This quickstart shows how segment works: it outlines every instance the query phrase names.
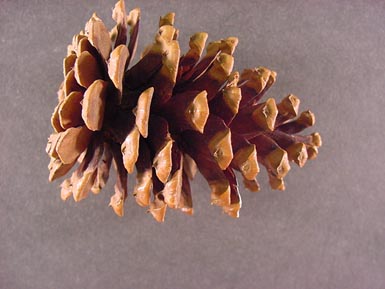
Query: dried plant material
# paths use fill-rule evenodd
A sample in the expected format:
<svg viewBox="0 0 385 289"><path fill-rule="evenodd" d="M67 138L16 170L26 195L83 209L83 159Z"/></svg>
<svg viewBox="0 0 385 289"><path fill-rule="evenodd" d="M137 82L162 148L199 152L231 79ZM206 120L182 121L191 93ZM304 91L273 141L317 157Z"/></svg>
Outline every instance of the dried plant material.
<svg viewBox="0 0 385 289"><path fill-rule="evenodd" d="M54 130L56 133L64 131L64 128L61 127L59 115L59 107L61 106L62 102L61 100L58 105L55 108L53 113L51 117L51 125Z"/></svg>
<svg viewBox="0 0 385 289"><path fill-rule="evenodd" d="M82 107L81 102L83 99L83 95L81 92L73 91L64 99L58 109L58 113L59 117L60 125L63 129L68 129L72 127L76 127L82 124L83 122L81 115Z"/></svg>
<svg viewBox="0 0 385 289"><path fill-rule="evenodd" d="M101 130L103 123L105 104L106 93L107 83L102 80L96 80L89 86L84 95L82 112L81 115L88 129L92 131L96 131Z"/></svg>
<svg viewBox="0 0 385 289"><path fill-rule="evenodd" d="M68 96L71 92L76 91L82 91L85 89L80 86L75 77L75 73L74 69L71 69L67 74L65 77L63 87L65 97L66 96Z"/></svg>
<svg viewBox="0 0 385 289"><path fill-rule="evenodd" d="M206 91L202 91L196 95L192 101L188 103L188 107L185 109L184 116L185 118L191 126L192 128L202 133L203 133L205 125L207 121L209 114L209 109L207 99L207 93Z"/></svg>
<svg viewBox="0 0 385 289"><path fill-rule="evenodd" d="M178 207L181 211L189 215L192 215L194 211L193 206L191 194L191 189L189 179L186 173L184 171L182 174L182 185L180 197Z"/></svg>
<svg viewBox="0 0 385 289"><path fill-rule="evenodd" d="M91 189L93 193L97 194L106 184L108 180L111 165L113 156L112 155L109 144L105 143L100 146L103 146L103 151L101 154L101 159L99 163L98 162L97 167L96 171L97 171L93 185Z"/></svg>
<svg viewBox="0 0 385 289"><path fill-rule="evenodd" d="M149 206L150 202L150 198L153 184L152 177L153 173L152 166L151 153L149 148L144 139L141 139L139 146L139 156L136 165L137 174L136 177L136 183L133 191L133 195L135 196L136 201L140 206L144 207Z"/></svg>
<svg viewBox="0 0 385 289"><path fill-rule="evenodd" d="M152 187L152 173L151 168L150 170L146 170L142 172L137 173L137 183L133 191L133 195L135 196L136 200L136 201L140 206L144 207L148 206L150 202L150 198Z"/></svg>
<svg viewBox="0 0 385 289"><path fill-rule="evenodd" d="M157 197L155 197L155 200L150 204L149 211L157 222L162 222L164 221L167 207L166 203L162 200L161 200Z"/></svg>
<svg viewBox="0 0 385 289"><path fill-rule="evenodd" d="M146 90L142 92L138 99L137 107L134 109L134 113L136 117L135 122L141 135L145 138L147 138L148 134L148 129L150 113L151 102L153 95L154 91L154 87L151 87Z"/></svg>
<svg viewBox="0 0 385 289"><path fill-rule="evenodd" d="M128 173L133 173L136 161L137 161L139 154L139 145L140 135L139 130L137 126L135 126L130 133L129 133L124 141L121 146L121 151L123 156L123 160L124 166Z"/></svg>
<svg viewBox="0 0 385 289"><path fill-rule="evenodd" d="M59 157L58 156L56 149L57 144L60 138L61 134L57 133L53 133L48 137L48 141L46 147L46 152L50 157L55 159Z"/></svg>
<svg viewBox="0 0 385 289"><path fill-rule="evenodd" d="M183 157L179 155L180 162L177 169L172 174L170 178L166 183L162 192L164 199L165 203L171 208L176 208L179 206L181 195L182 185L183 163Z"/></svg>
<svg viewBox="0 0 385 289"><path fill-rule="evenodd" d="M97 172L98 164L102 156L103 150L104 149L98 139L92 139L90 146L90 149L87 150L78 167L73 173L70 180L72 189L73 198L77 202L87 197L88 193L92 188L96 178Z"/></svg>
<svg viewBox="0 0 385 289"><path fill-rule="evenodd" d="M260 191L260 186L258 182L257 183L256 179L249 180L245 178L243 179L244 185L248 190L252 192L256 192Z"/></svg>
<svg viewBox="0 0 385 289"><path fill-rule="evenodd" d="M317 157L318 153L318 148L315 146L308 146L307 149L308 159L311 160L315 159Z"/></svg>
<svg viewBox="0 0 385 289"><path fill-rule="evenodd" d="M209 182L209 185L211 189L211 204L216 206L225 207L229 206L231 201L230 196L230 188L229 184L227 180L222 180L224 181L215 181Z"/></svg>
<svg viewBox="0 0 385 289"><path fill-rule="evenodd" d="M231 55L234 53L235 49L238 44L238 38L234 37L229 37L229 38L216 41L210 42L207 47L207 56L209 56L216 55L218 51Z"/></svg>
<svg viewBox="0 0 385 289"><path fill-rule="evenodd" d="M233 155L231 143L231 132L229 128L226 129L222 131L220 131L213 136L209 141L209 142L208 146L209 150L214 157L219 166L222 170L226 169L230 163L233 157Z"/></svg>
<svg viewBox="0 0 385 289"><path fill-rule="evenodd" d="M112 147L112 152L115 166L117 174L117 180L115 186L114 185L115 194L111 197L109 206L110 205L116 214L121 217L124 215L124 202L127 196L127 172L125 169L122 158L122 154L117 146Z"/></svg>
<svg viewBox="0 0 385 289"><path fill-rule="evenodd" d="M217 96L210 102L210 111L216 115L221 117L227 125L231 122L237 114L239 110L240 101L242 97L241 92L241 88L237 87L239 78L239 73L234 71L229 77L228 82L223 90L218 92Z"/></svg>
<svg viewBox="0 0 385 289"><path fill-rule="evenodd" d="M206 91L196 92L198 91L190 91L174 95L174 101L168 103L162 107L161 114L168 117L170 128L175 131L194 130L203 133L209 114L209 110Z"/></svg>
<svg viewBox="0 0 385 289"><path fill-rule="evenodd" d="M287 148L286 150L288 154L288 157L290 161L294 161L299 167L303 167L305 164L308 158L307 150L306 149L306 145L303 143L295 143Z"/></svg>
<svg viewBox="0 0 385 289"><path fill-rule="evenodd" d="M223 206L223 212L230 216L230 217L237 218L239 217L239 211L242 205L241 197L239 193L239 192L235 175L233 170L227 170L229 169L225 170L226 177L230 180L231 186L230 200L230 204Z"/></svg>
<svg viewBox="0 0 385 289"><path fill-rule="evenodd" d="M70 55L65 58L64 57L63 64L63 70L64 78L68 73L69 71L73 69L76 59L76 55L74 54L70 54Z"/></svg>
<svg viewBox="0 0 385 289"><path fill-rule="evenodd" d="M189 43L190 50L183 56L181 57L180 62L178 73L178 79L182 78L185 73L191 70L191 68L195 66L199 60L201 56L205 46L206 41L208 37L208 34L204 32L200 32L195 34L191 36Z"/></svg>
<svg viewBox="0 0 385 289"><path fill-rule="evenodd" d="M287 153L286 151L279 148L277 148L266 156L266 165L269 171L270 169L272 173L279 178L284 178L290 169L290 167Z"/></svg>
<svg viewBox="0 0 385 289"><path fill-rule="evenodd" d="M93 51L95 51L95 49L91 44L87 38L86 36L79 41L77 48L77 55L79 55L84 52L86 51L89 52L94 55L95 54L97 54Z"/></svg>
<svg viewBox="0 0 385 289"><path fill-rule="evenodd" d="M114 37L115 43L115 47L117 47L121 45L126 45L127 39L127 17L126 13L125 4L123 0L121 0L116 3L112 13L112 17L116 22L117 23L116 28L116 36Z"/></svg>
<svg viewBox="0 0 385 289"><path fill-rule="evenodd" d="M153 161L153 167L155 168L156 174L159 179L162 183L166 182L170 174L171 170L172 159L171 154L172 150L173 142L172 140L168 140L161 149L156 152L156 155Z"/></svg>
<svg viewBox="0 0 385 289"><path fill-rule="evenodd" d="M237 150L232 161L233 163L233 167L240 171L244 177L248 180L252 180L256 177L259 172L259 167L257 159L257 152L254 144L247 144L246 145L242 147Z"/></svg>
<svg viewBox="0 0 385 289"><path fill-rule="evenodd" d="M300 102L299 98L294 95L290 94L281 101L277 106L278 111L280 116L286 119L287 120L296 117L298 114L299 106Z"/></svg>
<svg viewBox="0 0 385 289"><path fill-rule="evenodd" d="M61 198L64 202L65 201L71 196L72 196L72 187L70 179L65 179L61 185Z"/></svg>
<svg viewBox="0 0 385 289"><path fill-rule="evenodd" d="M61 134L56 147L56 150L59 157L64 164L69 164L75 161L78 157L87 147L91 136L91 132L84 126L70 128L65 131L60 133Z"/></svg>
<svg viewBox="0 0 385 289"><path fill-rule="evenodd" d="M139 31L140 13L141 13L139 8L134 8L136 9L131 10L127 16L127 24L131 27L130 30L130 37L128 45L129 55L128 63L129 62L130 62L135 54L136 52L137 44L137 40Z"/></svg>
<svg viewBox="0 0 385 289"><path fill-rule="evenodd" d="M80 54L75 63L74 72L74 76L78 84L86 88L87 88L96 80L101 78L101 73L99 72L97 60L87 51L85 51Z"/></svg>
<svg viewBox="0 0 385 289"><path fill-rule="evenodd" d="M109 76L111 80L119 91L121 94L123 84L122 82L125 70L126 62L129 56L129 52L127 46L126 46L122 44L115 48L111 53L108 63L108 70Z"/></svg>
<svg viewBox="0 0 385 289"><path fill-rule="evenodd" d="M252 118L258 126L264 129L265 130L273 131L275 126L275 122L278 112L275 102L275 100L271 98L269 98L265 103L260 105L254 110L252 114Z"/></svg>
<svg viewBox="0 0 385 289"><path fill-rule="evenodd" d="M108 59L111 49L111 42L109 33L107 29L101 19L94 14L91 18L87 23L85 29L86 35L88 38L91 44L97 49L100 54L104 59Z"/></svg>
<svg viewBox="0 0 385 289"><path fill-rule="evenodd" d="M48 166L48 168L50 172L49 177L49 181L52 181L63 176L69 172L75 163L75 162L68 164L63 164L60 159L52 158Z"/></svg>
<svg viewBox="0 0 385 289"><path fill-rule="evenodd" d="M63 61L64 78L57 93L58 103L51 117L51 123L54 131L48 139L46 151L50 158L49 168L49 181L65 176L74 168L71 177L64 180L61 185L61 198L66 201L71 195L76 202L87 197L90 192L97 194L106 186L112 162L116 173L114 191L109 204L118 216L123 216L125 202L128 196L127 174L136 172L136 181L132 193L138 205L146 208L158 223L164 221L167 208L175 209L190 215L194 213L191 187L191 183L198 170L206 180L210 189L211 203L220 207L225 214L238 219L242 203L235 171L240 172L245 188L253 192L260 191L260 186L256 178L262 165L266 170L271 188L278 190L285 190L284 179L291 168L290 161L302 167L310 160L316 158L323 141L318 133L307 135L300 134L303 130L315 124L315 115L309 111L299 112L300 99L291 93L277 103L273 98L261 99L276 80L276 73L265 66L234 72L234 53L239 41L235 36L208 43L206 50L207 32L197 32L189 38L189 50L183 55L180 50L178 29L174 27L176 14L170 12L159 19L159 27L153 42L145 48L136 64L130 65L137 46L141 11L138 7L127 13L124 0L119 0L111 13L116 25L109 31L101 19L93 14L83 30L74 36Z"/></svg>
<svg viewBox="0 0 385 289"><path fill-rule="evenodd" d="M74 184L72 188L72 192L74 200L78 202L86 198L88 194L88 193L91 189L93 181L94 181L95 175L93 172L87 171L80 176L80 172L74 176L71 180L71 184Z"/></svg>

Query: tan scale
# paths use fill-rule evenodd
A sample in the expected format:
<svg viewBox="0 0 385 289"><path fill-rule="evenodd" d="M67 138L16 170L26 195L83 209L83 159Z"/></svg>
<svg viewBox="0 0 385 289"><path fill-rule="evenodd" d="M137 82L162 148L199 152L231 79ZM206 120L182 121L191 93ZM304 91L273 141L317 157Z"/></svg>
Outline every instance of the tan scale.
<svg viewBox="0 0 385 289"><path fill-rule="evenodd" d="M299 167L303 167L305 164L308 158L308 154L307 152L306 145L303 143L296 143L286 148L287 154L288 152L288 157L290 161L294 161Z"/></svg>
<svg viewBox="0 0 385 289"><path fill-rule="evenodd" d="M77 83L86 88L87 88L96 80L101 78L100 69L99 71L97 60L87 51L83 51L78 57L75 63L74 70L74 76L77 82Z"/></svg>
<svg viewBox="0 0 385 289"><path fill-rule="evenodd" d="M64 164L69 164L75 161L78 157L87 147L89 143L91 136L91 131L85 126L81 126L74 128L70 128L65 131L60 133L60 138L57 143L56 150L59 157Z"/></svg>
<svg viewBox="0 0 385 289"><path fill-rule="evenodd" d="M311 134L312 139L311 143L315 146L317 147L321 147L322 145L322 140L321 135L317 132Z"/></svg>
<svg viewBox="0 0 385 289"><path fill-rule="evenodd" d="M282 99L282 100L278 105L277 103L277 108L280 115L286 116L290 118L296 117L298 114L298 113L300 102L299 98L292 94L291 94Z"/></svg>
<svg viewBox="0 0 385 289"><path fill-rule="evenodd" d="M243 147L236 152L232 161L235 167L240 170L243 176L248 180L252 180L256 177L260 170L259 167L257 160L257 152L255 146L256 145L251 144L249 146Z"/></svg>
<svg viewBox="0 0 385 289"><path fill-rule="evenodd" d="M74 54L70 54L70 55L64 58L63 61L63 74L65 78L68 73L74 66L77 56Z"/></svg>
<svg viewBox="0 0 385 289"><path fill-rule="evenodd" d="M153 166L155 169L156 174L159 179L162 183L166 183L167 180L171 172L172 164L172 152L173 140L170 139L166 141L166 142L163 146L155 155L155 157L153 161Z"/></svg>
<svg viewBox="0 0 385 289"><path fill-rule="evenodd" d="M75 163L76 162L74 162L70 164L63 164L60 159L55 158L51 158L51 160L48 166L49 172L49 181L51 182L58 178L59 178L63 176L69 172Z"/></svg>
<svg viewBox="0 0 385 289"><path fill-rule="evenodd" d="M148 134L148 128L150 112L152 97L153 97L154 89L152 86L141 93L138 100L137 106L134 110L133 112L136 117L135 121L136 125L138 128L141 135L145 138L147 138Z"/></svg>
<svg viewBox="0 0 385 289"><path fill-rule="evenodd" d="M318 155L318 148L315 146L307 146L307 150L308 158L311 160L315 159Z"/></svg>
<svg viewBox="0 0 385 289"><path fill-rule="evenodd" d="M223 98L227 106L231 111L235 116L238 112L240 102L242 97L241 94L241 89L237 87L228 87L223 90Z"/></svg>
<svg viewBox="0 0 385 289"><path fill-rule="evenodd" d="M269 98L264 104L260 105L259 104L255 110L254 110L252 114L252 118L257 125L263 129L269 131L273 131L274 129L276 118L278 114L278 110L274 99L273 98Z"/></svg>
<svg viewBox="0 0 385 289"><path fill-rule="evenodd" d="M162 193L163 194L165 203L171 208L178 208L179 206L181 195L182 184L183 164L183 156L181 156L180 164L180 168L171 176L170 180L167 181L163 190Z"/></svg>
<svg viewBox="0 0 385 289"><path fill-rule="evenodd" d="M59 115L59 107L61 106L62 102L62 101L55 107L54 111L51 116L51 125L56 133L58 133L63 131L65 130L61 127Z"/></svg>
<svg viewBox="0 0 385 289"><path fill-rule="evenodd" d="M229 206L230 204L230 188L229 184L227 180L219 180L217 181L213 181L209 182L209 185L211 189L211 204L214 205L222 207Z"/></svg>
<svg viewBox="0 0 385 289"><path fill-rule="evenodd" d="M315 116L312 112L308 110L301 113L299 117L296 121L298 123L303 125L307 127L312 126L315 124Z"/></svg>
<svg viewBox="0 0 385 289"><path fill-rule="evenodd" d="M77 49L77 55L81 55L82 52L87 51L91 53L91 52L94 48L93 47L86 36L79 41Z"/></svg>
<svg viewBox="0 0 385 289"><path fill-rule="evenodd" d="M152 169L148 169L141 173L137 173L136 178L136 182L135 186L133 190L133 194L138 205L145 207L149 206L150 202L150 198L152 189Z"/></svg>
<svg viewBox="0 0 385 289"><path fill-rule="evenodd" d="M99 162L97 168L97 172L93 186L92 186L91 190L94 194L98 194L105 185L109 177L110 165L111 167L112 159L112 155L110 151L108 149L108 145L104 144L104 148L102 158Z"/></svg>
<svg viewBox="0 0 385 289"><path fill-rule="evenodd" d="M160 222L164 222L167 206L165 202L159 199L158 196L155 196L155 200L154 201L150 203L150 206L149 211L155 219L156 221Z"/></svg>
<svg viewBox="0 0 385 289"><path fill-rule="evenodd" d="M286 176L290 169L290 167L287 152L281 148L277 148L266 156L265 160L269 169L270 169L277 178L282 178Z"/></svg>
<svg viewBox="0 0 385 289"><path fill-rule="evenodd" d="M123 0L119 0L115 5L112 14L112 19L116 21L117 25L126 25L127 27L127 17L126 12L125 3Z"/></svg>
<svg viewBox="0 0 385 289"><path fill-rule="evenodd" d="M185 57L194 59L196 62L200 58L204 49L208 36L208 34L204 32L198 32L200 33L196 33L190 37L189 45L190 49L189 50L185 55Z"/></svg>
<svg viewBox="0 0 385 289"><path fill-rule="evenodd" d="M75 77L75 72L74 70L70 70L67 74L64 81L63 88L65 96L67 96L73 91L79 91L83 89L79 86L79 85ZM76 65L76 62L75 63Z"/></svg>
<svg viewBox="0 0 385 289"><path fill-rule="evenodd" d="M228 38L217 41L210 42L207 47L207 53L205 57L214 56L218 51L222 51L222 52L230 55L234 55L233 54L238 44L238 38L234 37L228 37Z"/></svg>
<svg viewBox="0 0 385 289"><path fill-rule="evenodd" d="M265 88L269 81L269 80L274 82L275 80L276 73L267 68L263 67L257 67L259 68L249 69L245 69L242 73L240 79L241 84L242 82L247 81L244 85L251 88L255 90L256 94L259 94Z"/></svg>
<svg viewBox="0 0 385 289"><path fill-rule="evenodd" d="M111 197L110 201L109 206L111 206L116 214L120 217L123 217L124 215L124 199L122 195L115 194Z"/></svg>
<svg viewBox="0 0 385 289"><path fill-rule="evenodd" d="M258 182L255 180L257 179L249 180L245 178L244 177L243 181L245 188L249 189L248 190L252 192L256 192L260 191L260 186Z"/></svg>
<svg viewBox="0 0 385 289"><path fill-rule="evenodd" d="M94 170L86 170L80 178L74 173L72 177L71 176L72 189L73 199L74 199L76 203L86 198L93 184L94 180L96 176L96 171Z"/></svg>
<svg viewBox="0 0 385 289"><path fill-rule="evenodd" d="M224 82L231 73L233 69L234 61L234 57L226 53L220 53L216 60L214 61L213 66L209 69L207 73L210 78L219 82Z"/></svg>
<svg viewBox="0 0 385 289"><path fill-rule="evenodd" d="M208 118L209 114L209 108L207 98L207 91L203 91L196 95L196 96L193 100L188 106L184 114L185 118L191 126L193 128L201 133L205 132L204 131L204 128Z"/></svg>
<svg viewBox="0 0 385 289"><path fill-rule="evenodd" d="M233 154L231 142L231 131L228 127L227 129L220 131L213 136L210 140L208 144L208 147L211 153L217 162L220 168L223 170L227 168L231 162L233 158Z"/></svg>
<svg viewBox="0 0 385 289"><path fill-rule="evenodd" d="M272 189L274 190L278 190L282 191L285 190L285 184L283 178L280 178L273 175L269 174L269 183Z"/></svg>
<svg viewBox="0 0 385 289"><path fill-rule="evenodd" d="M139 130L137 126L134 126L134 127L131 131L127 136L121 146L121 150L123 157L123 163L125 168L129 174L133 173L136 161L137 161L139 154L139 146L140 134Z"/></svg>
<svg viewBox="0 0 385 289"><path fill-rule="evenodd" d="M56 149L57 144L60 138L61 134L57 133L54 133L49 136L46 148L46 153L52 158L58 158L58 155Z"/></svg>
<svg viewBox="0 0 385 289"><path fill-rule="evenodd" d="M115 48L111 53L110 57L108 61L108 73L111 80L120 93L122 93L124 71L125 73L126 62L129 56L129 52L127 46L126 46L122 44Z"/></svg>
<svg viewBox="0 0 385 289"><path fill-rule="evenodd" d="M70 197L72 196L72 185L70 179L65 179L60 186L61 188L61 198L64 202L65 201Z"/></svg>
<svg viewBox="0 0 385 289"><path fill-rule="evenodd" d="M241 208L242 204L241 200L237 203L231 204L228 206L223 207L223 212L230 216L230 217L235 218L239 218L239 212Z"/></svg>
<svg viewBox="0 0 385 289"><path fill-rule="evenodd" d="M159 23L159 27L161 27L167 25L173 26L174 24L175 13L171 12L161 17L160 18Z"/></svg>
<svg viewBox="0 0 385 289"><path fill-rule="evenodd" d="M105 60L107 60L111 51L112 46L110 36L108 31L106 27L100 18L94 13L91 18L86 24L85 29L86 34L90 42L98 51Z"/></svg>
<svg viewBox="0 0 385 289"><path fill-rule="evenodd" d="M63 129L67 129L71 127L75 127L81 125L83 122L81 114L82 108L81 102L83 98L83 93L75 91L73 91L65 98L59 107L58 112L59 117L60 125Z"/></svg>
<svg viewBox="0 0 385 289"><path fill-rule="evenodd" d="M96 131L101 130L103 123L105 106L106 96L107 82L100 80L96 80L90 85L84 94L82 105L82 110L81 115L87 127L92 131Z"/></svg>

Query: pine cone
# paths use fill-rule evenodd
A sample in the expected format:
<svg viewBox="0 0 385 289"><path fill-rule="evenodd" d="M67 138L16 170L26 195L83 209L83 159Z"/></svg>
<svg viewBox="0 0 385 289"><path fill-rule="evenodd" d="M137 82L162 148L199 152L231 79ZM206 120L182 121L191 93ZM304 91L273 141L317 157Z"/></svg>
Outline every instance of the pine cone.
<svg viewBox="0 0 385 289"><path fill-rule="evenodd" d="M241 203L235 171L239 171L243 177L245 187L252 191L259 191L259 186L256 177L259 171L259 162L266 168L272 189L284 190L284 178L290 169L290 160L302 168L308 159L315 159L322 141L319 134L299 135L301 131L315 123L314 114L307 110L298 115L299 99L293 95L288 95L278 105L272 97L261 103L262 97L276 79L276 73L264 67L244 70L241 74L232 71L234 61L233 54L239 40L233 37L209 43L205 55L201 57L208 35L204 33L196 33L190 38L189 51L181 57L178 41L178 30L174 28L174 14L170 13L160 18L159 29L154 42L145 49L138 63L129 67L136 49L140 17L140 9L135 9L126 15L124 0L120 0L115 6L112 16L117 25L109 32L101 20L94 14L80 33L75 35L63 63L64 80L58 91L58 102L51 119L54 132L48 139L47 152L51 158L49 166L49 181L65 176L75 166L72 175L61 184L61 199L66 200L71 194L76 202L84 199L90 191L96 194L106 185L112 161L117 173L115 192L110 203L116 214L122 217L124 202L127 196L127 173L137 172L133 195L140 206L147 207L157 221L163 221L167 207L179 209L188 214L193 213L190 183L198 169L210 185L212 204L222 207L224 212L233 217L238 217Z"/></svg>

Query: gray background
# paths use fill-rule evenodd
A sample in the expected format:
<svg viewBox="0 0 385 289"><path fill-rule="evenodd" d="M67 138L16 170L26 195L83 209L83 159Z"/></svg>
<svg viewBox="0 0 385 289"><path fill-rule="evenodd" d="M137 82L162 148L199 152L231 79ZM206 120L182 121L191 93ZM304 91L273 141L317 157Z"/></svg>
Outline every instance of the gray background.
<svg viewBox="0 0 385 289"><path fill-rule="evenodd" d="M49 119L56 102L56 89L62 78L62 59L73 34L78 32L94 11L112 28L111 12L115 1L77 1L0 0L0 101L0 288L288 288L385 288L385 196L382 177L385 168L384 161L385 25L385 3L380 1L126 1L127 8L142 7L142 21L139 50L152 41L160 14L172 11L177 12L176 25L180 30L181 47L186 50L190 33L207 30L210 40L236 35L240 41L235 57L237 69L264 65L278 72L278 80L268 95L279 99L291 92L301 97L303 109L311 108L317 118L316 130L321 132L324 142L317 160L308 163L304 169L294 167L286 179L287 188L285 192L270 191L264 171L259 175L262 192L251 193L241 188L243 203L240 219L235 220L223 215L218 208L209 206L209 188L200 176L193 186L195 214L192 218L169 209L165 224L158 224L135 203L132 197L127 200L125 217L119 219L107 205L113 191L112 180L102 193L79 203L60 201L58 183L48 184L48 159L44 151L47 137L51 131Z"/></svg>

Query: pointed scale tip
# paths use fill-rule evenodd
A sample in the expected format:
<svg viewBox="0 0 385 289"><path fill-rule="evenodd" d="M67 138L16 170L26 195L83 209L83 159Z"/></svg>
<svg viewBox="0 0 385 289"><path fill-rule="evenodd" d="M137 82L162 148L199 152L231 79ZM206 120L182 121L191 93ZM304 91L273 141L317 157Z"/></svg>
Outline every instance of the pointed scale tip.
<svg viewBox="0 0 385 289"><path fill-rule="evenodd" d="M116 214L117 215L120 217L123 217L124 213L124 202L123 197L119 194L115 194L111 197L110 201L109 206L111 206Z"/></svg>

